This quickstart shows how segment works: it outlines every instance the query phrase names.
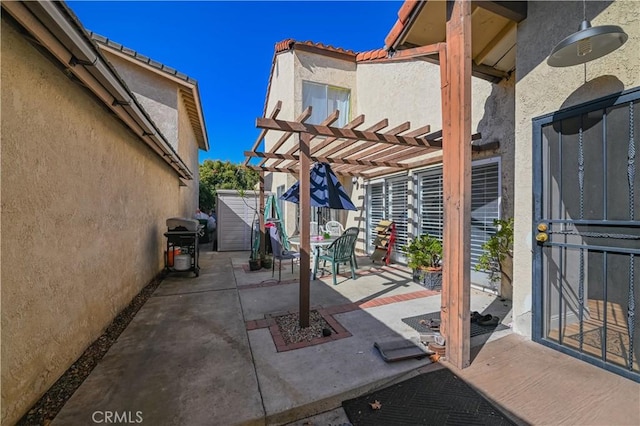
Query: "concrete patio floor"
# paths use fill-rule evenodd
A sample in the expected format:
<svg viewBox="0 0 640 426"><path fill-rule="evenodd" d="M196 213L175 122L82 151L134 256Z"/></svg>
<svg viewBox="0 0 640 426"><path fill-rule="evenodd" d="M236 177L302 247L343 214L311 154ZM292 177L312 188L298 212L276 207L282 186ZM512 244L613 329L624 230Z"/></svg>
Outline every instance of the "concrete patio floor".
<svg viewBox="0 0 640 426"><path fill-rule="evenodd" d="M445 362L431 364L427 358L386 363L373 346L374 342L400 338L418 341L418 333L401 319L440 310L440 295L413 283L408 269L394 265L382 268L360 258L358 280L341 276L333 287L330 274L311 283L311 306L334 319L351 336L297 349L280 351L269 328L269 317L298 310L298 266L292 275L290 262L284 262L280 284L271 278L271 271L249 272L246 267L248 252L208 252L203 244L200 258L201 274L196 279L192 273L168 275L113 346L53 421L53 425L92 424L96 412L140 413L144 423L161 425L304 424L339 424L349 422L340 406L342 401L437 368L449 367L519 424L640 424L640 385L512 334L510 329L472 338L472 366L460 372ZM510 324L510 304L492 295L472 290L471 309L499 316L504 324Z"/></svg>

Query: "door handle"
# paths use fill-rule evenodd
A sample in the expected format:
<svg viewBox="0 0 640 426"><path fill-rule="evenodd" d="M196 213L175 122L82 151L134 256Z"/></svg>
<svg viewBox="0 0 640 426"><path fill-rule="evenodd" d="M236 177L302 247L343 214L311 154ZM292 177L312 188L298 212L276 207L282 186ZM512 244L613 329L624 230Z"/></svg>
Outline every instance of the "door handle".
<svg viewBox="0 0 640 426"><path fill-rule="evenodd" d="M547 241L548 241L548 232L547 234L548 229L548 225L545 223L539 223L537 226L538 233L537 233L535 238L538 243L543 243Z"/></svg>

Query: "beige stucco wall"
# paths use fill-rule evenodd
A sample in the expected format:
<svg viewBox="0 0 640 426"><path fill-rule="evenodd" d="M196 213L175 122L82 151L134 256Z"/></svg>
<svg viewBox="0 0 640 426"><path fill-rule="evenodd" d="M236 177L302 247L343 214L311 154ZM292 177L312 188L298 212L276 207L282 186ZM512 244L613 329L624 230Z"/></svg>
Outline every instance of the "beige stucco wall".
<svg viewBox="0 0 640 426"><path fill-rule="evenodd" d="M178 106L179 102L176 83L152 72L135 63L136 59L124 59L106 50L102 50L106 57L114 66L129 88L135 95L137 99L174 149L178 151Z"/></svg>
<svg viewBox="0 0 640 426"><path fill-rule="evenodd" d="M182 202L179 180L174 170L81 87L69 79L3 20L1 46L2 156L1 160L2 198L1 223L2 269L1 273L2 341L2 424L12 424L40 397L131 300L163 267L165 219L189 210Z"/></svg>
<svg viewBox="0 0 640 426"><path fill-rule="evenodd" d="M193 180L183 181L184 186L180 186L180 216L187 217L194 217L198 205L199 197L199 172L198 143L183 97L179 95L178 114L178 139L180 142L177 151L179 156L192 173L194 177Z"/></svg>
<svg viewBox="0 0 640 426"><path fill-rule="evenodd" d="M550 68L545 60L555 44L577 30L582 16L582 2L529 2L528 17L518 27L517 77L515 111L515 168L518 172L515 179L514 286L513 308L514 330L523 335L531 336L532 302L532 171L532 119L539 116L640 85L640 4L634 1L618 1L614 2L586 2L586 13L593 26L610 24L621 25L630 37L625 45L608 55L583 65L563 68Z"/></svg>
<svg viewBox="0 0 640 426"><path fill-rule="evenodd" d="M295 106L293 101L294 95L294 52L290 51L278 54L275 58L275 62L271 78L269 94L267 101L266 116L270 115L278 101L282 101L282 106L277 118L287 120L294 120L299 113L295 111ZM267 172L265 175L265 192L271 192L275 194L278 186L284 185L286 191L296 180L294 177L286 173L275 173ZM295 205L285 202L283 214L287 225L287 231L290 235L295 228ZM277 131L269 131L265 138L266 149L269 150L283 134ZM293 135L288 142L288 147L298 139L297 135ZM254 160L251 164L257 164L258 160ZM279 151L283 151L282 147Z"/></svg>
<svg viewBox="0 0 640 426"><path fill-rule="evenodd" d="M357 102L359 108L356 114L365 114L369 123L374 123L385 118L389 118L389 128L410 120L412 129L429 124L432 131L442 130L442 116L439 66L422 61L408 61L389 63L359 63L357 73L358 79ZM501 156L502 191L501 206L503 217L513 216L513 209L514 107L515 78L505 80L498 84L493 84L477 78L472 78L472 133L482 133L482 142L500 142L500 150L473 153L473 160L497 156ZM363 213L349 213L349 227L359 223L363 230L366 222ZM355 187L351 195L353 200L357 200L364 206L364 187L360 182ZM411 206L414 201L410 189L408 202ZM362 250L366 246L362 240ZM409 233L412 224L410 220Z"/></svg>

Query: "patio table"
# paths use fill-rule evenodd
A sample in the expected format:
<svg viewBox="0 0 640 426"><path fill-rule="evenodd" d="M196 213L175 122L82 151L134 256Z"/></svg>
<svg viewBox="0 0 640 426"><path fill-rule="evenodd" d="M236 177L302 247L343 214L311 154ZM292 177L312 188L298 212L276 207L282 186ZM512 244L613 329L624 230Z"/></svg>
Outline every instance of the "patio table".
<svg viewBox="0 0 640 426"><path fill-rule="evenodd" d="M340 236L334 236L327 238L320 236L310 236L311 258L310 267L312 270L315 263L315 258L319 253L321 248L330 246L333 242L337 240ZM289 237L289 243L298 247L299 249L301 244L299 236ZM311 277L315 280L316 276Z"/></svg>

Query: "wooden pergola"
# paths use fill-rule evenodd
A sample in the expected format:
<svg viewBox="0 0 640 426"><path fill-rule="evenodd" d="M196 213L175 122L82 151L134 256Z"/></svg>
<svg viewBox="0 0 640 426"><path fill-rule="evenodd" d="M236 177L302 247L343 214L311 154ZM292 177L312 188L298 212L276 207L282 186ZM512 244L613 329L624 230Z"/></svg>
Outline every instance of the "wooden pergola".
<svg viewBox="0 0 640 426"><path fill-rule="evenodd" d="M257 119L257 126L261 131L251 151L247 151L244 165L260 172L261 211L264 209L264 172L286 172L298 175L301 194L310 193L310 167L312 161L323 161L331 164L336 174L356 176L369 179L438 162L443 162L444 215L445 219L443 240L444 258L441 316L441 331L446 339L447 360L460 369L470 365L470 257L471 191L471 150L496 149L497 143L476 146L472 143L481 136L471 134L471 1L449 0L447 4L446 23L446 41L397 51L392 60L437 56L441 74L442 131L432 132L428 125L411 130L408 122L384 132L389 120L383 120L363 130L357 130L364 122L364 116L359 116L343 127L331 127L339 117L336 112L319 125L306 124L312 109L307 109L293 121L277 119L282 105L279 101L270 116ZM310 242L310 225L308 220L301 220L300 311L301 327L309 326ZM270 129L282 132L280 139L265 153L255 151ZM300 218L310 217L310 197L301 197ZM281 147L295 134L299 140L287 152L280 152ZM252 157L263 158L257 166L248 165ZM261 231L264 235L263 215L261 219Z"/></svg>

